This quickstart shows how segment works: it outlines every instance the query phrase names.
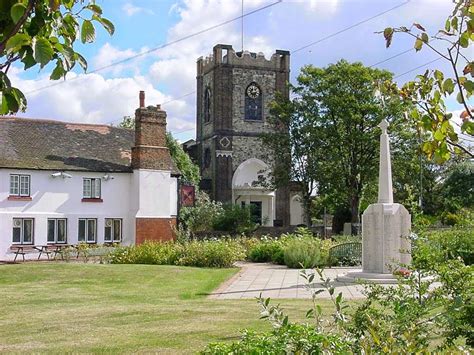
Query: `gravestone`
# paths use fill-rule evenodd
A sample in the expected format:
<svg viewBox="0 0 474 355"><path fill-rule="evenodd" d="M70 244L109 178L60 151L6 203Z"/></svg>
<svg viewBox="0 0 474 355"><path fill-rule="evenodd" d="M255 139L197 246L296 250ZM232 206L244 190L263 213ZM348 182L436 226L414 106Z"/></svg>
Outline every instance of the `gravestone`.
<svg viewBox="0 0 474 355"><path fill-rule="evenodd" d="M409 238L411 227L411 216L403 205L393 202L391 163L389 141L387 130L389 123L384 118L379 126L382 131L380 139L380 152L378 198L378 202L369 206L364 212L362 218L362 270L353 272L338 276L338 281L347 282L354 282L360 279L380 283L395 283L396 279L392 273L403 264L408 265L411 261L411 244Z"/></svg>

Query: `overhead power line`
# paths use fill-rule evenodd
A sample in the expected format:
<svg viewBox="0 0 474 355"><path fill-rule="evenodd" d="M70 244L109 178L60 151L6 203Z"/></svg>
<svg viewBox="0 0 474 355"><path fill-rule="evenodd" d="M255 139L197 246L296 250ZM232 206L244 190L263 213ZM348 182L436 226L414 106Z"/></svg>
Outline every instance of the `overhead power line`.
<svg viewBox="0 0 474 355"><path fill-rule="evenodd" d="M292 53L296 53L302 50L312 46L326 40L336 36L340 34L372 20L385 14L406 5L411 1L407 0L407 1L391 8L384 11L376 14L370 17L360 21L352 25L342 29L336 32L326 36L322 38L308 44L298 48L291 51Z"/></svg>
<svg viewBox="0 0 474 355"><path fill-rule="evenodd" d="M86 75L92 74L127 62L149 54L178 43L202 34L215 29L236 21L244 17L246 17L274 6L282 2L282 0L279 0L274 2L233 18L212 26L208 27L204 29L185 36L173 41L168 42L161 45L142 52L137 54L112 63L89 71ZM55 86L64 84L65 82L69 82L85 77L83 76L76 76L76 77L66 80L58 82L38 88L26 93L26 94L30 94L50 88Z"/></svg>
<svg viewBox="0 0 474 355"><path fill-rule="evenodd" d="M425 63L421 65L411 69L403 73L397 75L393 78L395 79L410 73L418 69L422 68L439 60L443 58L441 57L439 57L435 59Z"/></svg>
<svg viewBox="0 0 474 355"><path fill-rule="evenodd" d="M411 49L406 50L394 55L383 60L373 64L368 67L371 68L375 66L379 65L386 62L398 57L409 52L413 51L414 48L409 48Z"/></svg>

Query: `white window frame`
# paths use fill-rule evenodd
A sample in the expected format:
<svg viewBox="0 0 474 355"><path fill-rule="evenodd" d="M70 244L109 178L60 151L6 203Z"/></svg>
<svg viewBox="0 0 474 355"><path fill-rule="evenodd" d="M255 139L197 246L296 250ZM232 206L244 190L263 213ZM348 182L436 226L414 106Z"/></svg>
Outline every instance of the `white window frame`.
<svg viewBox="0 0 474 355"><path fill-rule="evenodd" d="M50 244L66 244L67 242L68 227L67 218L48 218L47 223L47 243ZM58 233L59 229L58 227L59 221L64 221L65 225L65 236L64 241L59 241L58 238ZM50 220L54 222L54 232L53 230L54 235L53 236L54 240L52 241L49 240L49 224Z"/></svg>
<svg viewBox="0 0 474 355"><path fill-rule="evenodd" d="M10 196L30 197L31 191L31 177L30 175L22 174L10 174ZM23 184L25 184L26 189L23 189ZM14 182L12 181L17 180Z"/></svg>
<svg viewBox="0 0 474 355"><path fill-rule="evenodd" d="M101 179L99 178L83 178L83 198L93 198L100 199L101 197Z"/></svg>
<svg viewBox="0 0 474 355"><path fill-rule="evenodd" d="M123 224L123 220L120 218L107 218L105 219L104 230L104 242L113 243L120 243L122 239ZM118 239L115 239L115 222L119 222L119 226L120 230L119 237ZM110 228L110 238L107 238L107 228Z"/></svg>
<svg viewBox="0 0 474 355"><path fill-rule="evenodd" d="M33 245L34 243L34 218L13 218L12 229L12 244L19 245ZM29 242L25 242L24 234L25 228L24 229L25 221L31 221L31 241ZM18 242L13 241L13 230L16 228L20 230L20 241ZM18 225L16 225L15 221L19 221L21 223Z"/></svg>
<svg viewBox="0 0 474 355"><path fill-rule="evenodd" d="M91 244L97 243L97 218L79 218L78 223L78 242L82 242L86 243ZM79 230L81 221L85 222L84 236L84 240L80 240ZM89 223L93 223L92 222L94 223L94 240L90 239L89 232Z"/></svg>

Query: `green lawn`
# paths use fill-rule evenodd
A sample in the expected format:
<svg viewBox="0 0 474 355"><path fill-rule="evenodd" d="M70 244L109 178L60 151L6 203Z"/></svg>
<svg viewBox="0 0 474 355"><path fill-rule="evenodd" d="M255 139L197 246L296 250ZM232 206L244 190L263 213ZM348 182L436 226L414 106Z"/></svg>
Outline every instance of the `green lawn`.
<svg viewBox="0 0 474 355"><path fill-rule="evenodd" d="M269 329L267 324L258 318L258 307L255 300L212 300L206 298L206 294L237 272L237 269L215 269L146 265L113 265L66 263L27 263L12 265L0 265L0 352L53 352L57 353L72 352L165 352L170 353L197 352L210 342L236 340L242 328ZM309 300L279 300L280 304L295 318L301 318L310 306ZM322 301L323 308L329 309L329 301Z"/></svg>

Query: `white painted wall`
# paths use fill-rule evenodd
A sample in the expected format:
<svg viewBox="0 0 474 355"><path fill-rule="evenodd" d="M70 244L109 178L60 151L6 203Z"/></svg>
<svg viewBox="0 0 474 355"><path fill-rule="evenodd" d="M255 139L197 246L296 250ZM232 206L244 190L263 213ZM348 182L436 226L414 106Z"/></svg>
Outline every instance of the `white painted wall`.
<svg viewBox="0 0 474 355"><path fill-rule="evenodd" d="M123 219L122 236L123 244L133 244L135 240L135 216L166 217L175 216L177 212L177 179L171 177L169 172L141 170L133 173L111 173L112 179L106 181L102 178L101 189L101 196L104 202L82 202L82 185L84 177L99 178L103 177L105 173L74 172L66 171L73 178L51 177L52 171L0 169L0 260L13 259L12 253L7 255L8 248L12 245L12 226L13 218L34 218L34 245L47 245L47 218L67 218L67 244L77 244L78 224L78 218L97 218L97 243L104 243L104 228L105 218L119 218ZM8 201L10 176L12 174L30 174L31 201Z"/></svg>
<svg viewBox="0 0 474 355"><path fill-rule="evenodd" d="M177 214L177 179L172 177L169 171L162 171L143 169L133 171L134 186L138 189L137 200L134 204L137 208L136 216L143 218L168 218Z"/></svg>

